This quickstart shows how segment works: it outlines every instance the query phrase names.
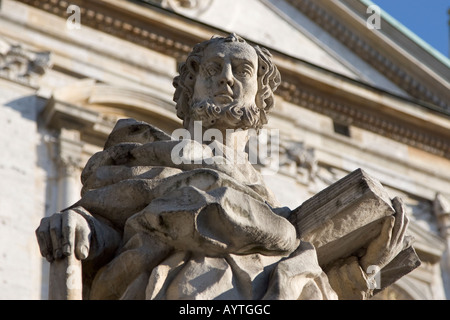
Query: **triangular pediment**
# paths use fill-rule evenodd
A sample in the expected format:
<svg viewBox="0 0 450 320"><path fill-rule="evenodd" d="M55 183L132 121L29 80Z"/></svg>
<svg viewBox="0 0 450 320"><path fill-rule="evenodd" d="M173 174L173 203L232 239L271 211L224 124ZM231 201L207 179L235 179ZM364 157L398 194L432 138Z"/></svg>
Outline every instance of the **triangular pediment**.
<svg viewBox="0 0 450 320"><path fill-rule="evenodd" d="M301 26L290 19L275 5L268 1L251 0L241 1L217 0L204 0L202 6L186 8L172 4L169 8L181 14L190 18L228 32L233 32L251 41L293 57L304 60L317 65L345 75L354 78L358 78L357 74L341 62L338 57L334 56L325 50L316 39L300 28Z"/></svg>

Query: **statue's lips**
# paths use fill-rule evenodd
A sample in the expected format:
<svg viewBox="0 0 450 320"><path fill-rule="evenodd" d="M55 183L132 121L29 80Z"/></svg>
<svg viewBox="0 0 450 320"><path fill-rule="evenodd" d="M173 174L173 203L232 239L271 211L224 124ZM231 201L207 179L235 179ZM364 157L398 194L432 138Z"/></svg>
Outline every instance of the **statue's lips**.
<svg viewBox="0 0 450 320"><path fill-rule="evenodd" d="M224 93L214 94L214 100L218 103L230 103L234 101L234 99L231 95Z"/></svg>

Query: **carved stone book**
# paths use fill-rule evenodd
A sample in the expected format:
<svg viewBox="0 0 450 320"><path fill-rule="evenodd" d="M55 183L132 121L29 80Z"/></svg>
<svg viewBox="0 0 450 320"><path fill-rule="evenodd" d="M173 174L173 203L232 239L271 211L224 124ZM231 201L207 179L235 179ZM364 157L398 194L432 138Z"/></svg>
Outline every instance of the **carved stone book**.
<svg viewBox="0 0 450 320"><path fill-rule="evenodd" d="M347 257L366 247L380 233L384 220L395 213L391 200L386 190L379 181L373 178L361 169L357 169L307 200L292 212L289 218L290 222L295 226L300 239L312 243L316 248L320 267L325 268L337 259ZM383 288L418 266L420 262L413 248L409 247L402 252L388 265L382 271L383 279L382 284Z"/></svg>

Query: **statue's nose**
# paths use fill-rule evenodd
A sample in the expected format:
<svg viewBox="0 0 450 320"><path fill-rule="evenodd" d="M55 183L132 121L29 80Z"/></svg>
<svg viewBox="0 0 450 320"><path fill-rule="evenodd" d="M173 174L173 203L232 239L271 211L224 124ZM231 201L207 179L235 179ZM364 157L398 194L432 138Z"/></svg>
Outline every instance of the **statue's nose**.
<svg viewBox="0 0 450 320"><path fill-rule="evenodd" d="M234 83L234 78L232 70L232 66L229 64L224 64L224 66L221 75L220 74L219 84L223 86L223 85L227 84L228 86L232 87Z"/></svg>

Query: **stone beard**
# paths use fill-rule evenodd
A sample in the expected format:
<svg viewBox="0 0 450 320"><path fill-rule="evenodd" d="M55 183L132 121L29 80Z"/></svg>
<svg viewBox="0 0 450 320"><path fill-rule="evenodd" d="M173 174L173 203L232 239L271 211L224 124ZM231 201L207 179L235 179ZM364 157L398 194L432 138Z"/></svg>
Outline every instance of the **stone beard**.
<svg viewBox="0 0 450 320"><path fill-rule="evenodd" d="M259 120L259 109L255 103L248 105L243 104L238 102L234 102L227 105L221 106L217 104L211 99L203 99L205 100L194 101L194 102L190 110L190 118L194 121L201 121L204 128L209 128L219 124L230 129L244 129L255 128Z"/></svg>

